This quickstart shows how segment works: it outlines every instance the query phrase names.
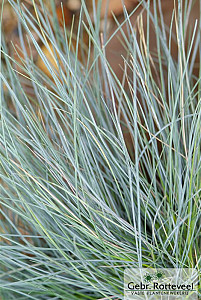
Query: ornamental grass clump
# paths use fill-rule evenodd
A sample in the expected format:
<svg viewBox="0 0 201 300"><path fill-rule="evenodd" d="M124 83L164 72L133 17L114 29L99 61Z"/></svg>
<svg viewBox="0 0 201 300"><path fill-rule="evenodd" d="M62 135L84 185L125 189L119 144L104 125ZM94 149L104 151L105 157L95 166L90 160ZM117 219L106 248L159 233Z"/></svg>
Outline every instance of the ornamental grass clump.
<svg viewBox="0 0 201 300"><path fill-rule="evenodd" d="M121 81L107 59L105 50L110 37L100 33L100 4L92 17L83 0L75 31L74 26L61 28L55 14L54 1L51 14L41 0L38 5L33 1L35 15L31 14L19 1L9 0L10 5L18 17L18 30L20 46L9 50L1 30L1 47L0 86L1 90L0 165L0 208L1 212L0 223L1 248L0 255L1 298L5 300L50 299L123 299L123 274L126 267L169 268L196 268L200 275L201 223L201 162L200 153L201 103L200 72L194 73L196 54L200 52L200 19L192 23L191 36L185 36L185 27L189 17L182 17L181 1L178 1L177 14L173 12L170 28L164 25L162 15L148 14L146 41L149 40L149 26L153 21L157 43L156 53L151 52L147 41L146 52L142 41L136 38L137 31L131 29L130 16L124 7L124 22L128 31L120 41L128 50L129 56L122 58L123 77ZM178 61L171 56L171 43L174 39L178 46ZM116 18L117 28L113 35L121 33L122 27ZM178 30L175 36L171 30L176 24ZM32 51L37 52L37 60L33 59ZM1 19L4 12L2 2ZM154 1L156 7L161 1ZM43 68L37 61L43 61ZM187 48L183 45L187 39Z"/></svg>

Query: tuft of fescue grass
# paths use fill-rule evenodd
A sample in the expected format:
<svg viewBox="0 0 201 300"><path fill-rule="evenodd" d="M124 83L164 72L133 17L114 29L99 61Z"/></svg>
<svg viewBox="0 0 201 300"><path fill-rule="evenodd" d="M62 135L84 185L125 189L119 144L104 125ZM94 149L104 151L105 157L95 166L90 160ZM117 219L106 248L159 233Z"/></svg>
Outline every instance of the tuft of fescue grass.
<svg viewBox="0 0 201 300"><path fill-rule="evenodd" d="M60 29L54 13L50 14L40 0L40 7L33 1L36 14L32 16L18 1L8 0L19 19L18 29L22 52L16 48L16 57L10 56L1 30L1 68L0 77L1 99L0 156L0 207L1 211L0 226L1 246L0 255L1 265L0 269L1 295L3 300L26 299L123 299L123 272L126 267L169 268L197 268L200 275L201 223L201 160L200 153L201 125L200 78L194 78L193 71L195 56L190 57L194 50L190 42L188 53L184 52L183 42L185 22L178 18L178 50L182 58L176 61L171 57L170 41L165 40L164 32L156 25L158 52L155 57L148 55L149 50L140 46L131 27L128 12L123 11L129 34L122 42L129 48L130 58L125 60L125 78L128 82L129 90L118 80L106 58L105 49L107 42L103 44L99 34L99 8L94 25L83 0L76 35L73 30ZM24 46L29 44L34 46L44 66L42 71L33 59L31 47ZM158 64L160 84L154 79L151 66L154 62ZM200 48L200 33L191 37ZM35 37L35 33L48 52L44 52ZM88 35L88 45L83 43L84 35ZM151 20L157 24L158 18L154 14ZM167 80L163 67L164 63L167 71ZM198 20L192 32L200 25ZM127 77L128 68L133 75ZM122 27L118 25L119 33Z"/></svg>

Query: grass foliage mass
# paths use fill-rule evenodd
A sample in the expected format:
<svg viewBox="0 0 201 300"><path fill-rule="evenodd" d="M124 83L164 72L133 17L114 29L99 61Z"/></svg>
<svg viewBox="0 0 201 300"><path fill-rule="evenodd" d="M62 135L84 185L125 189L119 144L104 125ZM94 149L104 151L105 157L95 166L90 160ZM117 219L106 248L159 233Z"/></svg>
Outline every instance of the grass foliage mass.
<svg viewBox="0 0 201 300"><path fill-rule="evenodd" d="M131 27L128 13L124 9L124 21L127 25L128 33L121 42L128 48L129 58L122 58L126 85L118 79L106 57L105 49L110 38L99 34L100 6L94 16L94 23L83 0L76 32L60 27L55 14L54 2L51 1L53 14L48 12L41 0L39 6L33 1L35 17L17 1L8 0L18 17L18 28L21 50L13 45L13 56L8 50L1 29L0 102L1 117L0 136L0 208L1 212L0 225L1 246L0 253L0 268L1 296L3 300L76 299L123 299L123 272L126 267L170 268L181 267L200 269L201 229L201 159L200 155L201 123L201 99L200 74L197 78L193 73L196 51L201 51L200 20L192 24L191 37L186 37L184 28L188 20L181 17L180 0L176 1L178 5L177 35L166 34L166 27L161 16L147 15L155 25L158 53L150 53L148 42L146 50L135 36L136 32ZM178 60L173 59L170 48L172 38L178 43ZM44 66L43 70L35 63L32 53L33 47ZM153 64L159 65L158 78L153 75ZM188 50L184 50L183 41L189 38ZM48 59L40 44L45 46L50 55ZM122 30L120 23L115 35ZM162 25L157 26L159 17ZM173 15L172 24L176 21ZM87 34L87 45L84 40ZM157 7L159 1L154 1ZM2 2L1 17L3 13Z"/></svg>

